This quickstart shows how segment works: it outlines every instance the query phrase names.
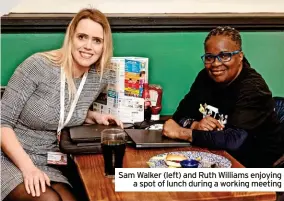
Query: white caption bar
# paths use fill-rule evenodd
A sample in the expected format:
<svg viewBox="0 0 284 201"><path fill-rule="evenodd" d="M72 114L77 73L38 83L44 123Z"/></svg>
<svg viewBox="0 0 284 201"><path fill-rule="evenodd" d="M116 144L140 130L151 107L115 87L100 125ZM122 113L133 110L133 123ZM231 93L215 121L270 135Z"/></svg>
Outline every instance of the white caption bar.
<svg viewBox="0 0 284 201"><path fill-rule="evenodd" d="M253 191L271 191L284 192L284 171L280 168L269 168L265 169L255 168L213 168L167 168L117 168L115 171L115 192L131 192L170 191L212 191L240 191L244 192Z"/></svg>

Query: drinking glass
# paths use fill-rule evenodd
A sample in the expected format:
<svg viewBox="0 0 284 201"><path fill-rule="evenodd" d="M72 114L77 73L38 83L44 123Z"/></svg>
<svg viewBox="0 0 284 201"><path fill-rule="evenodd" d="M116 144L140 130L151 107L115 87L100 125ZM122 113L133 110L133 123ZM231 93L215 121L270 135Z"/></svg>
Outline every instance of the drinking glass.
<svg viewBox="0 0 284 201"><path fill-rule="evenodd" d="M102 151L104 159L105 172L105 176L113 178L115 174L115 168L122 168L123 164L123 158L125 153L126 143L126 134L123 129L109 128L111 129L104 129L101 133L101 143Z"/></svg>

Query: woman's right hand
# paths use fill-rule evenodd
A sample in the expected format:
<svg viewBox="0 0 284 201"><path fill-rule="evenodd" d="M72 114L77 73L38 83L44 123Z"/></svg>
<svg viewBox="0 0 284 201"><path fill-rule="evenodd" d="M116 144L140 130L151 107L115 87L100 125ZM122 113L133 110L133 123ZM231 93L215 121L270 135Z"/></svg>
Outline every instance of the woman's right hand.
<svg viewBox="0 0 284 201"><path fill-rule="evenodd" d="M39 197L42 191L44 193L46 190L46 185L50 186L50 180L48 176L42 171L35 166L33 164L33 167L26 169L22 171L25 188L28 194L31 194L34 198L35 196Z"/></svg>
<svg viewBox="0 0 284 201"><path fill-rule="evenodd" d="M45 193L46 187L46 183L49 187L50 185L50 180L47 175L35 166L33 162L29 156L25 151L17 138L15 133L13 129L9 127L1 127L1 148L5 154L9 155L8 156L19 169L22 173L25 187L27 193L30 194L34 197L35 196L40 196L41 191Z"/></svg>

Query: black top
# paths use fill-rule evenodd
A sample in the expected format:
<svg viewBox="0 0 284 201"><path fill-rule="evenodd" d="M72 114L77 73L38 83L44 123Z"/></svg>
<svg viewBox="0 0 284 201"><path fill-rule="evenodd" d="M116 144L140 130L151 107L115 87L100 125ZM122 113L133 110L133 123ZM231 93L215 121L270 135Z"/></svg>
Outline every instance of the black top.
<svg viewBox="0 0 284 201"><path fill-rule="evenodd" d="M227 85L214 82L208 75L205 69L201 70L191 88L189 92L180 103L172 118L179 124L183 118L192 118L199 121L203 118L203 114L199 110L201 105L207 104L216 108L219 112L211 114L218 119L221 117L227 117L225 128L223 131L203 131L193 130L193 138L192 145L207 147L213 149L225 149L244 165L247 167L270 167L282 154L284 145L282 141L283 132L281 129L280 123L274 110L274 103L271 92L261 75L248 65L244 63L244 67L238 77L231 83Z"/></svg>

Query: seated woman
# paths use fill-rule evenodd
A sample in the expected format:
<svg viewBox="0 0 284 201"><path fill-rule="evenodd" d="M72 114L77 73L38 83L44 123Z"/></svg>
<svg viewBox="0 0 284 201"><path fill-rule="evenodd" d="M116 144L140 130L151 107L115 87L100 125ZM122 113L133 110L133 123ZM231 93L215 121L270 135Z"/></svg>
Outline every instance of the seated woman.
<svg viewBox="0 0 284 201"><path fill-rule="evenodd" d="M108 77L105 69L112 55L112 39L110 26L104 14L94 9L83 9L76 15L68 26L63 45L61 49L48 52L34 54L24 61L16 70L9 82L3 96L1 108L2 112L1 119L1 191L2 199L14 201L28 200L41 201L72 201L76 200L68 180L56 165L48 164L47 157L54 152L59 152L57 132L59 135L62 128L79 125L85 123L95 123L108 125L110 121L114 121L121 126L121 122L111 115L101 114L88 110L107 82Z"/></svg>
<svg viewBox="0 0 284 201"><path fill-rule="evenodd" d="M166 136L190 141L193 145L215 149L225 149L246 167L271 167L273 163L283 154L283 130L274 110L274 102L270 91L262 76L251 67L242 50L242 41L239 32L233 28L229 27L217 27L210 32L204 41L205 53L202 57L205 67L198 75L189 92L180 103L172 118L165 123L163 133Z"/></svg>

